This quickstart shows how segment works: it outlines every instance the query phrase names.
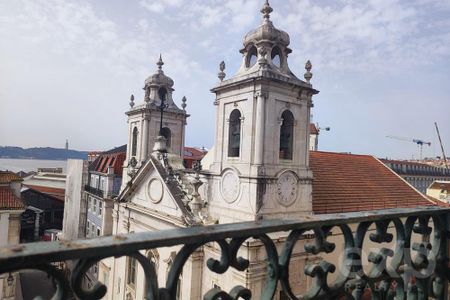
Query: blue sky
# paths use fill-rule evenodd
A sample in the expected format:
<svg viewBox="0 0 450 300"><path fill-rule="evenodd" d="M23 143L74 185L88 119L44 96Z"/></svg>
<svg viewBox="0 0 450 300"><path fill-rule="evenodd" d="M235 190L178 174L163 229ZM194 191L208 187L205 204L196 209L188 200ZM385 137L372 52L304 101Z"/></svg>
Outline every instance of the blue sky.
<svg viewBox="0 0 450 300"><path fill-rule="evenodd" d="M174 100L179 104L182 97L187 96L189 117L186 136L186 145L210 147L214 142L215 111L213 94L209 91L217 82L218 62L225 60L227 67L225 71L230 77L237 69L241 61L240 49L244 34L260 24L262 0L161 0L121 1L117 0L81 1L43 0L30 1L2 0L0 6L0 145L63 147L67 137L72 149L103 150L125 143L127 132L126 115L130 94L135 94L137 103L143 101L143 81L157 69L155 64L160 52L165 62L164 71L175 80ZM450 0L371 0L367 1L345 0L330 1L286 0L271 0L274 9L271 18L275 26L290 33L292 52L289 57L290 69L301 78L306 60L310 59L313 65L313 86L321 92L314 98L313 119L322 126L330 126L332 131L321 134L319 145L321 150L371 154L382 157L401 158L419 157L419 150L414 144L385 138L390 135L424 139L433 144L424 148L424 156L441 155L433 123L438 121L448 156L450 151Z"/></svg>

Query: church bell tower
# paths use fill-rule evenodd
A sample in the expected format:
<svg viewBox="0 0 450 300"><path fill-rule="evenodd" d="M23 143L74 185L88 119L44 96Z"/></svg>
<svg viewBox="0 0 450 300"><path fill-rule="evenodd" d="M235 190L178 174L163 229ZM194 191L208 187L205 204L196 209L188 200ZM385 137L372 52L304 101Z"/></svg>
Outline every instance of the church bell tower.
<svg viewBox="0 0 450 300"><path fill-rule="evenodd" d="M160 134L166 138L167 151L182 157L184 150L184 141L186 120L189 116L186 112L186 97L182 98L182 109L178 108L172 97L174 82L171 78L165 75L162 69L163 63L161 55L157 63L157 71L145 80L144 87L145 95L143 104L135 105L134 96L131 96L130 109L125 113L128 117L128 127L129 131L128 138L126 159L124 165L123 185L128 182L139 167L144 164L152 151L156 139Z"/></svg>
<svg viewBox="0 0 450 300"><path fill-rule="evenodd" d="M267 218L295 217L312 211L311 193L312 173L309 167L309 134L310 112L312 105L312 96L318 93L309 82L312 76L310 61L306 65L305 81L296 77L289 67L288 56L292 51L289 47L290 38L287 33L276 28L270 19L271 7L267 0L261 10L263 20L260 26L245 35L243 42L241 66L237 73L229 79L225 79L225 64L221 64L219 76L220 83L211 90L216 96L216 138L212 163L209 170L215 178L211 186L212 199L210 203L212 215L222 214L222 219L226 222Z"/></svg>

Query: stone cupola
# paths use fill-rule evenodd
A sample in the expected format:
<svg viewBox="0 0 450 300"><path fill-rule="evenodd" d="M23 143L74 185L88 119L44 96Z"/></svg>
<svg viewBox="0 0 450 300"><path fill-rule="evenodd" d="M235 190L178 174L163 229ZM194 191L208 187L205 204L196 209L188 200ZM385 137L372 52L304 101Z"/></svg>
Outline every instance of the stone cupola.
<svg viewBox="0 0 450 300"><path fill-rule="evenodd" d="M273 10L268 1L266 0L261 10L263 17L263 22L259 27L247 33L243 40L243 47L240 51L243 55L243 61L238 73L239 74L256 71L261 68L268 69L282 73L286 75L295 77L289 69L287 59L288 54L293 51L288 47L290 43L290 36L284 31L280 30L275 27L270 19L270 14Z"/></svg>
<svg viewBox="0 0 450 300"><path fill-rule="evenodd" d="M165 102L169 108L178 108L175 104L172 97L174 82L171 78L165 75L161 67L165 64L163 63L161 54L157 63L158 69L154 74L150 76L145 80L145 84L143 89L145 90L145 95L144 99L146 103L151 104L159 105L161 101L161 97L164 97Z"/></svg>

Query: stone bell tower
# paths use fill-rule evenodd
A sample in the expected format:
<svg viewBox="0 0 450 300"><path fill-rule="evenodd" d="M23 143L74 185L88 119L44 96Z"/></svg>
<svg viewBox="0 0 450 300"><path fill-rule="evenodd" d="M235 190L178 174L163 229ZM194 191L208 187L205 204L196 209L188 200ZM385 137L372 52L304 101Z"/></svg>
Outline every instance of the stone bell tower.
<svg viewBox="0 0 450 300"><path fill-rule="evenodd" d="M162 135L166 138L167 147L168 151L181 157L183 154L186 119L190 116L186 112L186 97L182 98L182 109L178 108L174 102L172 96L174 83L172 79L164 74L162 67L164 64L160 55L159 61L157 63L158 68L156 72L145 80L144 88L145 94L143 104L135 105L134 96L131 96L130 106L130 110L126 112L129 130L127 146L127 153L124 168L123 185L127 183L133 174L147 159L152 151L155 141L161 130ZM161 110L164 111L161 118Z"/></svg>
<svg viewBox="0 0 450 300"><path fill-rule="evenodd" d="M219 77L220 83L211 90L216 96L216 137L213 162L209 170L212 174L210 208L213 215L221 215L220 222L230 222L266 218L294 217L312 211L311 194L312 173L309 167L309 135L310 109L312 105L312 96L318 93L311 85L310 80L312 76L310 62L306 64L305 82L296 77L289 67L288 56L292 51L289 47L290 39L287 33L276 28L270 19L271 8L267 0L261 10L263 20L260 26L245 35L241 52L243 56L241 67L233 77L225 79L225 64L221 63Z"/></svg>

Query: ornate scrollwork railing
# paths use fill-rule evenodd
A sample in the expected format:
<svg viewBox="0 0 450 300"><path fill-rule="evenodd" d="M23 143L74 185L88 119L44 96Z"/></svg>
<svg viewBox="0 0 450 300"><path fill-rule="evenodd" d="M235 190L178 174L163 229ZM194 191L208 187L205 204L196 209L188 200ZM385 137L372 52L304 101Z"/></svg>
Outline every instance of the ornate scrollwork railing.
<svg viewBox="0 0 450 300"><path fill-rule="evenodd" d="M265 250L267 259L267 273L263 290L257 293L260 299L273 299L278 289L292 299L448 299L448 228L450 209L430 207L413 209L399 209L331 215L306 216L297 220L270 220L140 233L69 242L46 242L21 245L0 249L0 274L25 269L37 269L45 272L54 279L56 291L52 299L67 299L69 293L74 293L79 299L101 299L105 294L108 288L98 281L89 291L82 288L82 279L90 267L104 258L125 256L132 257L143 267L146 280L147 299L175 299L178 281L185 263L194 252L211 242L216 242L220 250L220 259L209 258L206 262L207 271L222 274L233 268L239 271L248 270L250 262L237 254L244 242L250 239L259 240ZM306 233L309 237L303 249L309 256L322 257L305 266L304 274L313 280L303 295L296 295L290 279L290 265L295 247ZM172 263L164 287L158 286L157 274L153 264L139 250L181 245ZM253 291L238 284L228 292L216 287L206 292L203 299L252 299ZM62 271L55 267L53 262L72 260L76 262L69 279L65 277ZM338 252L337 239L343 244L339 262L327 260L327 255ZM287 237L280 246L270 236L277 232L285 232ZM365 256L365 244L371 244L373 250Z"/></svg>

